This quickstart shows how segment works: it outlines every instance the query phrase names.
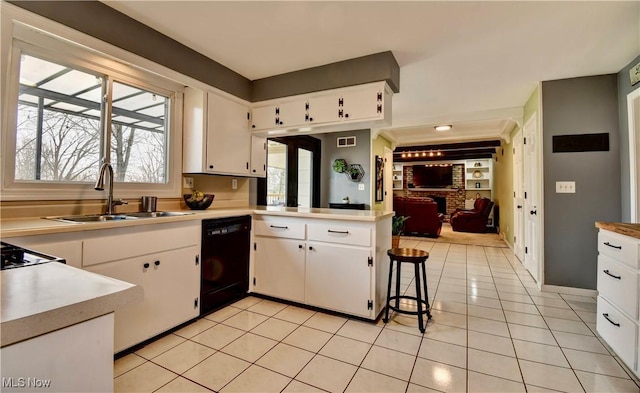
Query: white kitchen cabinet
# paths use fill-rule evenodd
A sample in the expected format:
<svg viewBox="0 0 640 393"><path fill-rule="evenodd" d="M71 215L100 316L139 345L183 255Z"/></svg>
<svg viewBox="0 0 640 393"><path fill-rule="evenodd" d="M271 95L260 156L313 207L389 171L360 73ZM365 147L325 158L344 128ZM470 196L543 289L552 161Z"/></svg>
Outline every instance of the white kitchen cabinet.
<svg viewBox="0 0 640 393"><path fill-rule="evenodd" d="M640 288L639 284L640 272L640 240L632 237L606 230L600 229L598 236L598 274L597 284L598 294L596 327L599 334L624 362L636 375L640 376L639 358L640 346L640 321L639 306Z"/></svg>
<svg viewBox="0 0 640 393"><path fill-rule="evenodd" d="M256 131L268 129L278 129L304 126L306 122L305 117L306 114L305 99L284 100L275 104L257 107L252 110L251 123L251 130Z"/></svg>
<svg viewBox="0 0 640 393"><path fill-rule="evenodd" d="M362 317L371 317L371 312L373 308L372 291L372 273L373 263L370 249L315 242L308 242L306 265L305 286L306 294L305 299L307 304Z"/></svg>
<svg viewBox="0 0 640 393"><path fill-rule="evenodd" d="M255 177L266 177L267 153L267 139L263 137L252 135L251 140L252 140L251 157L251 171L250 176Z"/></svg>
<svg viewBox="0 0 640 393"><path fill-rule="evenodd" d="M113 392L113 386L113 312L99 317L4 347L0 351L2 360L1 369L3 392Z"/></svg>
<svg viewBox="0 0 640 393"><path fill-rule="evenodd" d="M81 268L82 264L82 241L78 239L72 234L50 234L43 235L20 237L12 238L8 241L12 244L16 245L54 256L64 258L67 264L74 267Z"/></svg>
<svg viewBox="0 0 640 393"><path fill-rule="evenodd" d="M305 262L306 244L305 240L255 236L254 257L255 264L254 273L254 290L259 293L283 299L304 303L305 297Z"/></svg>
<svg viewBox="0 0 640 393"><path fill-rule="evenodd" d="M183 173L205 173L248 176L250 172L251 148L251 134L247 127L248 123L249 111L248 107L212 92L206 92L192 88L186 88L184 100L183 157Z"/></svg>
<svg viewBox="0 0 640 393"><path fill-rule="evenodd" d="M372 119L383 118L385 109L384 102L384 89L378 86L369 85L365 87L358 87L346 90L340 96L341 101L340 109L344 111L339 118L346 120L357 121L365 119Z"/></svg>
<svg viewBox="0 0 640 393"><path fill-rule="evenodd" d="M333 219L281 217L261 213L255 217L254 280L253 290L258 293L374 320L379 314L384 304L388 266L386 251L391 245L391 217L374 221L356 221Z"/></svg>
<svg viewBox="0 0 640 393"><path fill-rule="evenodd" d="M115 352L121 351L198 316L199 312L198 304L200 284L199 248L193 246L173 250L90 266L86 270L132 283L141 286L144 291L144 302L126 306L116 311L115 322Z"/></svg>
<svg viewBox="0 0 640 393"><path fill-rule="evenodd" d="M252 111L251 131L264 135L268 135L269 131L284 130L306 133L338 131L357 128L369 128L391 123L391 114L392 94L385 82L376 82L367 84L323 91L260 102L256 103Z"/></svg>

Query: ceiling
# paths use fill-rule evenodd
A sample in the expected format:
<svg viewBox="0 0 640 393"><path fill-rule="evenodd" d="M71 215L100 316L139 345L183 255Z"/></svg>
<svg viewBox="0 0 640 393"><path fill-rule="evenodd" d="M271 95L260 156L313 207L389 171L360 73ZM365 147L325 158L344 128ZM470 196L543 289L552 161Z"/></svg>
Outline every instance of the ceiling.
<svg viewBox="0 0 640 393"><path fill-rule="evenodd" d="M640 1L537 2L511 1L486 2L482 1L336 1L277 2L267 1L130 1L114 0L106 4L182 43L252 80L389 50L393 53L400 66L400 92L393 96L393 124L385 131L401 146L458 141L487 140L506 135L522 120L522 108L539 81L603 74L617 73L640 53ZM443 123L454 124L453 131L435 132L432 126Z"/></svg>

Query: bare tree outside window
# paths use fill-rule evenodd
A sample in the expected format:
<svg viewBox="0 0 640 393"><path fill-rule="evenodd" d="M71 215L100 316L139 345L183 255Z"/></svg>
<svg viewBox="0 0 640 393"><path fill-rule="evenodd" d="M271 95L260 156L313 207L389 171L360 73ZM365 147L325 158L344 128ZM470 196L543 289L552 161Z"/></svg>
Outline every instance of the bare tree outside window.
<svg viewBox="0 0 640 393"><path fill-rule="evenodd" d="M109 78L98 75L94 75L27 55L21 56L20 84L16 137L15 180L23 181L93 182L96 178L101 159L108 152L101 152L105 136L102 132L101 115L106 108L111 109L110 160L114 169L115 182L167 183L167 115L169 107L169 98L147 90L114 81L111 101L105 105L102 101L102 93Z"/></svg>

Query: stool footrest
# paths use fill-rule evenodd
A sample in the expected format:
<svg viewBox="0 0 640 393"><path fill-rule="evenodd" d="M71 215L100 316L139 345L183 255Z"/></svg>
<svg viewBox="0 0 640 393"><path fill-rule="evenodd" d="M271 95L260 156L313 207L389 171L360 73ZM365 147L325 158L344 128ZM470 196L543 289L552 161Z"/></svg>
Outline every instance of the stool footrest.
<svg viewBox="0 0 640 393"><path fill-rule="evenodd" d="M420 310L414 311L404 310L399 307L394 307L396 306L391 305L392 301L399 299L403 299L412 300L417 302L418 298L405 295L401 295L399 296L390 296L387 304L390 309L395 311L399 313L414 315L427 314L431 319L430 312L430 307L427 301L423 300L420 301ZM424 310L422 305L425 305Z"/></svg>

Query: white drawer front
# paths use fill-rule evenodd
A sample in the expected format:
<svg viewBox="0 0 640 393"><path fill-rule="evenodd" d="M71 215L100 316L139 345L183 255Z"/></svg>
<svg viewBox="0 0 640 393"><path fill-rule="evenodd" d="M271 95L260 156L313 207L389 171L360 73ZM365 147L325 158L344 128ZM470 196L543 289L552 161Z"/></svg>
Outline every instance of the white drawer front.
<svg viewBox="0 0 640 393"><path fill-rule="evenodd" d="M599 296L597 302L597 331L607 343L630 368L636 370L636 357L638 333L638 326L617 310L603 298Z"/></svg>
<svg viewBox="0 0 640 393"><path fill-rule="evenodd" d="M630 316L634 320L638 320L638 273L624 265L620 264L605 256L599 254L598 259L598 270L597 285L598 293Z"/></svg>
<svg viewBox="0 0 640 393"><path fill-rule="evenodd" d="M309 224L309 240L353 245L369 247L371 244L371 229L329 224L319 223L317 224Z"/></svg>
<svg viewBox="0 0 640 393"><path fill-rule="evenodd" d="M199 244L201 233L201 222L185 223L178 226L166 224L147 225L133 228L105 230L101 236L84 240L82 262L83 266L89 266L107 262L121 260L154 253L176 249Z"/></svg>
<svg viewBox="0 0 640 393"><path fill-rule="evenodd" d="M598 236L598 249L599 253L610 257L615 260L623 263L635 269L640 268L640 265L638 259L638 249L640 245L640 240L635 239L622 235L608 231L600 230Z"/></svg>
<svg viewBox="0 0 640 393"><path fill-rule="evenodd" d="M255 220L255 234L261 236L278 237L296 239L305 239L305 233L306 225L301 222L297 222L289 220L276 220Z"/></svg>

